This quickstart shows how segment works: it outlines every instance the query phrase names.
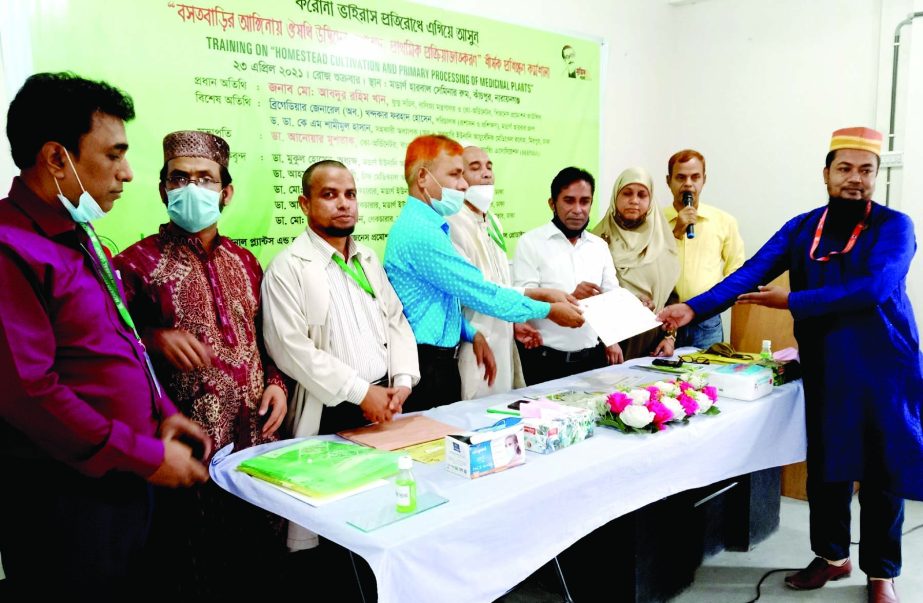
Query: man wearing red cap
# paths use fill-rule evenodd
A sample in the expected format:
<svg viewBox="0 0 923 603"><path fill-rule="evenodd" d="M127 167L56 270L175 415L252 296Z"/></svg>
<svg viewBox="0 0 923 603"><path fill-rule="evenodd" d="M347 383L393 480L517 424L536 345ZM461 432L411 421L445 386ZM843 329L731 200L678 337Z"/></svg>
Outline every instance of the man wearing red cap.
<svg viewBox="0 0 923 603"><path fill-rule="evenodd" d="M904 283L916 247L912 222L906 215L872 201L883 135L868 128L847 128L834 132L823 175L830 203L790 220L742 267L713 288L683 304L666 307L659 316L671 329L686 324L695 317L714 315L738 301L791 311L803 365L808 445L808 487L811 545L817 557L808 567L785 578L789 588L808 590L850 575L850 504L855 480L860 482L861 536L859 566L868 575L869 602L897 602L893 581L901 569L901 529L904 513L903 498L923 501L923 431L920 406L923 399L923 367L916 324ZM762 285L789 269L792 292Z"/></svg>

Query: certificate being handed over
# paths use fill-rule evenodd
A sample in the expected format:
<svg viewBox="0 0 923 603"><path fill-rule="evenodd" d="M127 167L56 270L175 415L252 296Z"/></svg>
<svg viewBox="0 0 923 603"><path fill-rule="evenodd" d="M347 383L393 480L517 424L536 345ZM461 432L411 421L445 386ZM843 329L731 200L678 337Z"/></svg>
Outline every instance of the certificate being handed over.
<svg viewBox="0 0 923 603"><path fill-rule="evenodd" d="M601 294L580 300L579 304L584 313L584 318L604 344L608 346L649 330L662 324L650 310L634 295L624 288L619 288Z"/></svg>

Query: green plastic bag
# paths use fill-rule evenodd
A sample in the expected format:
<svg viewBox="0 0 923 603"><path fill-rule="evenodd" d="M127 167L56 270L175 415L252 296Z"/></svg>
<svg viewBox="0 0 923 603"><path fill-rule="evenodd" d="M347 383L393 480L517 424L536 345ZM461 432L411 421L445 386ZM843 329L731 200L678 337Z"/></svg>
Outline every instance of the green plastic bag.
<svg viewBox="0 0 923 603"><path fill-rule="evenodd" d="M397 460L401 454L383 451L359 445L323 440L310 439L267 452L239 464L237 469L258 478L313 497L323 498L358 488L380 479L388 478L398 472Z"/></svg>

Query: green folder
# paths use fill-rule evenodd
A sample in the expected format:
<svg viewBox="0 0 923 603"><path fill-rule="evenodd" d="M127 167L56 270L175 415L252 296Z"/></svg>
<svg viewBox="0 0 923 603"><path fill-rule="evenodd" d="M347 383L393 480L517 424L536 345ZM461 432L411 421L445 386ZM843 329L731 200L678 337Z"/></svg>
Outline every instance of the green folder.
<svg viewBox="0 0 923 603"><path fill-rule="evenodd" d="M400 454L347 443L324 440L310 439L270 451L242 462L236 468L252 476L313 497L324 498L355 489L380 479L388 478L398 472L397 461Z"/></svg>

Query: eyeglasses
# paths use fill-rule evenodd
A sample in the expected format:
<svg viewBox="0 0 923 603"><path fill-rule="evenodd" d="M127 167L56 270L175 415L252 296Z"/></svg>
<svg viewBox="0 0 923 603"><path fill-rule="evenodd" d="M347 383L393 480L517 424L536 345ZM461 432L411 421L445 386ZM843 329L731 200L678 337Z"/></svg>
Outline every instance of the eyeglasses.
<svg viewBox="0 0 923 603"><path fill-rule="evenodd" d="M695 357L691 355L687 355L685 356L679 356L680 360L685 363L704 364L710 364L710 359L701 356Z"/></svg>
<svg viewBox="0 0 923 603"><path fill-rule="evenodd" d="M168 182L176 187L181 188L186 186L190 183L207 188L220 188L222 183L208 176L204 176L200 178L190 178L186 176L175 175L167 178Z"/></svg>

